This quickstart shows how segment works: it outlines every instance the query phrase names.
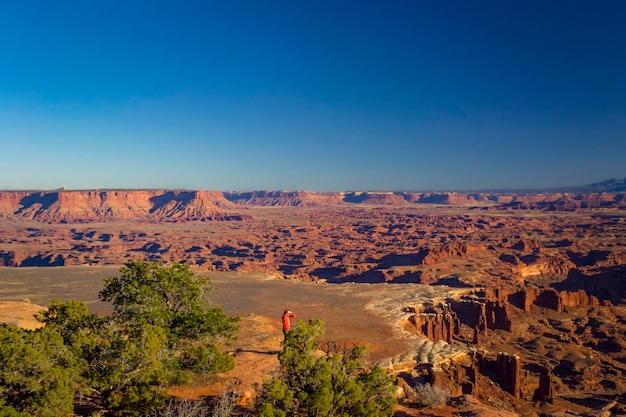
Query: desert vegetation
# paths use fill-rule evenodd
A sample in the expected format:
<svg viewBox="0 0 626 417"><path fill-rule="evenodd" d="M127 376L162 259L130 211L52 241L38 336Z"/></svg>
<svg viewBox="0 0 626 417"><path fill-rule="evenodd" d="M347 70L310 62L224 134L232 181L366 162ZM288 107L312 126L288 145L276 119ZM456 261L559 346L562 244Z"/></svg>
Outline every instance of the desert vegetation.
<svg viewBox="0 0 626 417"><path fill-rule="evenodd" d="M90 314L85 303L75 300L55 301L39 315L45 326L32 332L5 325L1 327L2 334L0 387L0 407L3 415L28 416L55 416L72 414L75 400L110 415L144 415L164 407L167 387L172 384L187 382L197 375L207 376L233 369L233 358L225 348L236 338L238 318L225 315L220 307L209 305L207 295L211 293L210 279L193 274L187 266L175 263L168 266L147 262L130 261L122 267L120 276L106 279L100 298L113 304L113 314L105 316Z"/></svg>
<svg viewBox="0 0 626 417"><path fill-rule="evenodd" d="M113 313L103 316L92 314L85 303L77 300L55 300L37 316L44 325L36 330L26 330L7 324L0 325L0 415L17 417L38 416L44 417L81 415L223 417L233 414L239 395L234 388L228 389L210 406L202 401L170 400L167 390L170 386L201 380L208 383L215 374L231 370L234 366L232 353L228 348L237 335L239 317L226 316L221 308L210 304L207 297L213 290L208 277L195 275L186 265L174 263L169 265L140 261L129 261L120 270L120 275L106 278L99 298L112 304ZM325 342L325 351L318 347L324 336L324 322L313 318L308 323L297 321L278 354L280 366L259 389L254 412L259 416L392 416L397 403L393 377L380 367L365 365L366 349L362 346L342 347Z"/></svg>
<svg viewBox="0 0 626 417"><path fill-rule="evenodd" d="M325 332L323 322L319 320L310 320L308 324L298 321L294 329L287 336L282 350L279 354L280 367L276 375L265 382L257 398L256 407L260 417L313 416L325 417L346 416L379 417L394 415L397 401L392 377L378 366L367 367L365 363L365 351L361 346L339 349L331 344L324 353L320 352L318 342Z"/></svg>

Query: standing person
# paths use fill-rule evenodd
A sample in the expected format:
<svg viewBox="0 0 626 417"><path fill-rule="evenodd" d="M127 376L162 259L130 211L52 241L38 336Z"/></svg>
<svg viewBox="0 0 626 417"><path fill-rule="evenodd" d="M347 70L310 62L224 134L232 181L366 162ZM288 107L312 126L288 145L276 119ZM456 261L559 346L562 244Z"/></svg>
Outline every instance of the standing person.
<svg viewBox="0 0 626 417"><path fill-rule="evenodd" d="M295 320L296 316L293 312L289 310L285 310L282 316L283 331L284 337L283 344L286 339L287 335L290 330L291 326L290 319L294 318Z"/></svg>

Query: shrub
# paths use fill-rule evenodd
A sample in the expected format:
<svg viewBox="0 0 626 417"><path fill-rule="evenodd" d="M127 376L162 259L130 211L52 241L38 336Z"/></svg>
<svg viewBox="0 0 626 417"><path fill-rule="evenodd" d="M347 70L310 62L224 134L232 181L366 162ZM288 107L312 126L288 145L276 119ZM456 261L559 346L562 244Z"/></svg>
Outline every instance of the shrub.
<svg viewBox="0 0 626 417"><path fill-rule="evenodd" d="M414 389L417 397L417 401L423 406L429 408L438 408L444 406L447 402L449 397L447 393L442 389L434 385L427 383L416 385Z"/></svg>
<svg viewBox="0 0 626 417"><path fill-rule="evenodd" d="M155 414L156 417L231 417L234 413L237 401L241 397L235 386L225 390L212 407L203 401L196 401L187 399L180 401L175 400L169 401L166 406ZM242 417L247 417L250 415L246 413Z"/></svg>
<svg viewBox="0 0 626 417"><path fill-rule="evenodd" d="M230 417L233 411L240 396L235 390L230 390L222 393L215 404L212 412L211 417Z"/></svg>
<svg viewBox="0 0 626 417"><path fill-rule="evenodd" d="M284 343L284 348L279 355L280 369L276 377L264 383L256 401L256 408L260 417L310 416L323 417L346 416L378 417L393 415L397 402L393 380L384 370L377 366L369 367L365 366L365 348L361 346L334 352L328 351L324 356L318 353L318 339L323 336L324 326L320 320L310 320L308 324L298 321Z"/></svg>
<svg viewBox="0 0 626 417"><path fill-rule="evenodd" d="M158 411L155 415L157 417L210 417L209 407L202 401L186 400L181 401L170 401L163 409Z"/></svg>

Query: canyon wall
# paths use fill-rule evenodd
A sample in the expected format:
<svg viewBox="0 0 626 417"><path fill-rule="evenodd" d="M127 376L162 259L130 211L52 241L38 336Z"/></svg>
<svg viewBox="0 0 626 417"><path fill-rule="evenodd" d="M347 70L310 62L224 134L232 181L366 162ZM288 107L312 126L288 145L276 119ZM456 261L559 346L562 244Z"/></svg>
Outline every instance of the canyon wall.
<svg viewBox="0 0 626 417"><path fill-rule="evenodd" d="M583 194L577 195L549 194L527 195L443 192L434 193L390 192L335 192L273 191L233 192L180 190L98 190L70 191L61 189L54 191L0 191L0 218L12 218L33 220L49 223L82 223L106 220L135 219L154 221L175 221L241 220L246 217L232 211L244 206L262 206L307 207L342 205L370 205L399 206L416 204L472 206L477 209L506 210L533 209L547 211L568 211L592 208L626 208L626 194Z"/></svg>
<svg viewBox="0 0 626 417"><path fill-rule="evenodd" d="M172 222L185 221L240 220L246 218L236 212L237 205L227 200L221 192L205 191L130 190L120 191L59 191L7 192L0 192L0 218L31 220L49 223L83 223L113 220L139 220L156 222L163 221Z"/></svg>

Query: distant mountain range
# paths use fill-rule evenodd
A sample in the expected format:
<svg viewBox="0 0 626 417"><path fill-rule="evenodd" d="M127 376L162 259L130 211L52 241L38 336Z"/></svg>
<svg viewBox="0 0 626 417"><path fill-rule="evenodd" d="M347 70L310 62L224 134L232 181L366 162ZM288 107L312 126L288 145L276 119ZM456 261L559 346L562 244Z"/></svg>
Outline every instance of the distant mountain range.
<svg viewBox="0 0 626 417"><path fill-rule="evenodd" d="M498 194L541 194L560 193L581 194L604 193L626 193L626 178L615 178L596 183L579 186L556 187L550 188L512 188L490 189L486 189L467 191L457 191L460 193L475 193Z"/></svg>
<svg viewBox="0 0 626 417"><path fill-rule="evenodd" d="M575 187L569 187L552 190L556 192L581 193L579 194L587 193L600 193L604 192L609 193L621 193L626 192L626 178L619 179L611 179L604 181L583 186Z"/></svg>

